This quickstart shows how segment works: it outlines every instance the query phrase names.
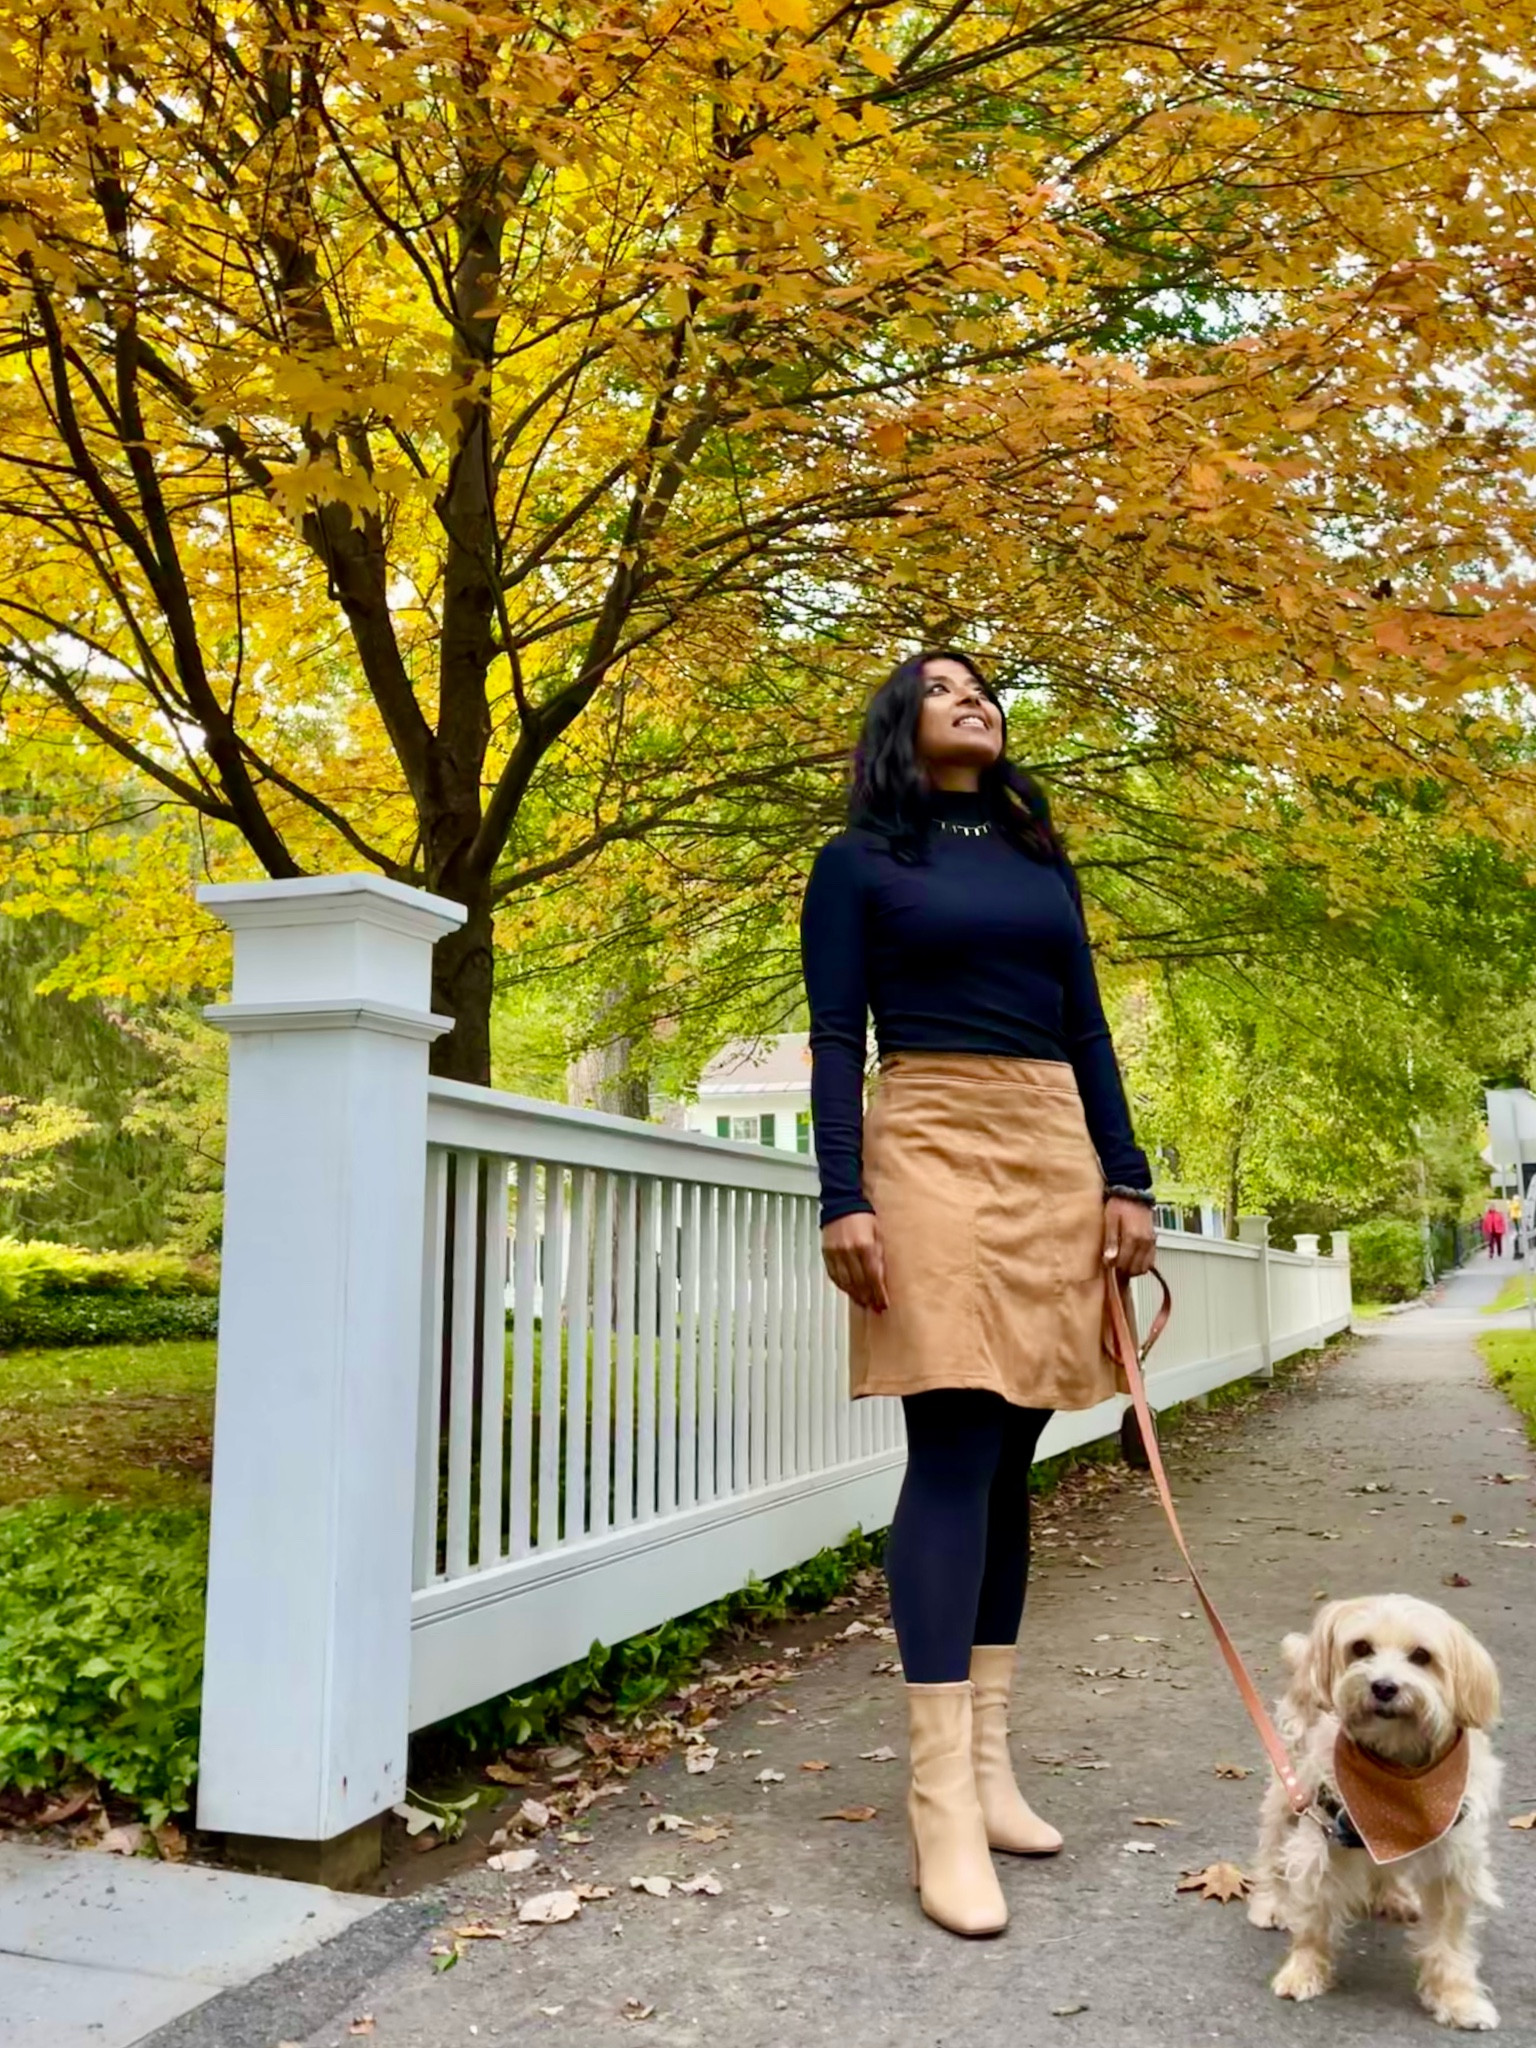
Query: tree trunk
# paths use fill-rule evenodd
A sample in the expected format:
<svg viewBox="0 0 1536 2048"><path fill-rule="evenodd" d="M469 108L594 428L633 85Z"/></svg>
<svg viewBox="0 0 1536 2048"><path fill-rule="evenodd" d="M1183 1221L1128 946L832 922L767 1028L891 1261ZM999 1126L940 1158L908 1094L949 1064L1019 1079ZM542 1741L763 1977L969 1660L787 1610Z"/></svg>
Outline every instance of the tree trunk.
<svg viewBox="0 0 1536 2048"><path fill-rule="evenodd" d="M432 1007L437 1013L454 1018L453 1028L433 1043L430 1056L430 1071L438 1077L489 1085L491 1077L490 1052L490 1021L494 982L493 918L488 895L469 903L466 924L438 941L433 952Z"/></svg>

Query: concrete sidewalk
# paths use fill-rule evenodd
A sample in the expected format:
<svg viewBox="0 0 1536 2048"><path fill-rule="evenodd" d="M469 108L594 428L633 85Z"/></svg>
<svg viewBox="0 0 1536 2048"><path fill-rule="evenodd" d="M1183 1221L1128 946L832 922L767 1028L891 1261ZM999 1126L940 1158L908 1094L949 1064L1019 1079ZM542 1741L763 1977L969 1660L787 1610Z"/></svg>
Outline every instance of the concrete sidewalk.
<svg viewBox="0 0 1536 2048"><path fill-rule="evenodd" d="M1266 1988L1283 1939L1250 1929L1242 1910L1175 1894L1182 1869L1251 1857L1263 1759L1204 1631L1146 1483L1130 1477L1083 1508L1041 1515L1041 1558L1026 1629L1017 1747L1039 1805L1067 1834L1068 1852L1049 1864L1000 1860L1013 1926L1001 1941L966 1945L924 1922L905 1883L901 1763L866 1756L904 1743L900 1679L875 1669L891 1651L860 1637L781 1694L745 1707L720 1729L717 1769L691 1778L675 1758L592 1810L590 1847L552 1847L547 1868L513 1880L483 1868L160 2030L154 2048L325 2048L346 2040L353 2022L382 2048L439 2048L473 2039L568 2048L719 2042L742 2048L1035 2042L1075 2038L1130 2048L1182 2048L1200 2042L1370 2044L1441 2038L1414 2004L1400 1930L1366 1927L1353 1939L1339 1992L1306 2009L1281 2004ZM1226 1615L1272 1687L1281 1633L1307 1624L1318 1596L1401 1588L1447 1603L1489 1642L1505 1677L1508 1812L1536 1806L1536 1643L1529 1622L1534 1552L1498 1546L1536 1518L1535 1485L1493 1481L1534 1469L1521 1427L1484 1379L1470 1339L1503 1274L1480 1263L1433 1305L1388 1320L1314 1381L1181 1443L1174 1464L1191 1537ZM1508 1908L1487 1933L1487 1975L1511 2039L1536 2040L1536 1836L1497 1828L1494 1845ZM561 1873L616 1889L565 1926L518 1928L512 1901L560 1884ZM426 1919L439 1928L487 1920L508 1936L470 1941L454 1969L433 1971ZM721 1895L653 1897L631 1890L633 1876L717 1871ZM729 1830L704 1849L646 1824L662 1811L723 1822ZM369 1972L356 1943L390 1944L393 1958ZM878 1809L864 1824L822 1818L861 1804ZM1245 1781L1216 1775L1228 1763L1253 1767Z"/></svg>

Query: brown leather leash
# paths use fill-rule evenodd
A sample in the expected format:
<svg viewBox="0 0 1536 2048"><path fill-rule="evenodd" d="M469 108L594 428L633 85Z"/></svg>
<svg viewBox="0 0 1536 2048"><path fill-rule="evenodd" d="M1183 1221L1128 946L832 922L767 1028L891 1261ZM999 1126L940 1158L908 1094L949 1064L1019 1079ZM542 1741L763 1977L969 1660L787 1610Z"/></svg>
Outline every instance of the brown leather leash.
<svg viewBox="0 0 1536 2048"><path fill-rule="evenodd" d="M1155 1487L1175 1541L1211 1629L1251 1721L1297 1814L1308 1812L1311 1803L1302 1788L1283 1739L1276 1728L1237 1647L1203 1583L1185 1540L1167 1479L1141 1365L1168 1324L1172 1310L1172 1294L1162 1274L1154 1267L1151 1274L1161 1289L1162 1301L1146 1338L1139 1350L1132 1335L1121 1288L1113 1274L1106 1276L1106 1293L1110 1325L1117 1359L1124 1372Z"/></svg>

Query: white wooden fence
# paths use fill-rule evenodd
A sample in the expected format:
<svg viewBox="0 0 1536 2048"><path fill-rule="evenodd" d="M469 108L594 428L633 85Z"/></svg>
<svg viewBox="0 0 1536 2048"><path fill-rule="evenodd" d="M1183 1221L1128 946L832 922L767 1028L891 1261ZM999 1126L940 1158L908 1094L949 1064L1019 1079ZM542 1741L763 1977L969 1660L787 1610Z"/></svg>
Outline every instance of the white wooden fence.
<svg viewBox="0 0 1536 2048"><path fill-rule="evenodd" d="M322 1842L378 1814L403 1792L406 1733L797 1562L848 1533L888 1522L905 1458L898 1404L846 1399L846 1317L820 1266L814 1168L796 1156L427 1079L426 1044L443 1024L425 1010L432 939L458 921L457 907L366 876L204 890L236 935L234 1002L214 1014L233 1035L207 1651L198 1818L204 1827ZM1257 1372L1344 1327L1351 1311L1347 1244L1273 1251L1258 1217L1237 1244L1165 1235L1160 1256L1177 1304L1148 1381L1161 1407ZM1117 1429L1122 1402L1052 1421L1039 1450L1045 1458Z"/></svg>

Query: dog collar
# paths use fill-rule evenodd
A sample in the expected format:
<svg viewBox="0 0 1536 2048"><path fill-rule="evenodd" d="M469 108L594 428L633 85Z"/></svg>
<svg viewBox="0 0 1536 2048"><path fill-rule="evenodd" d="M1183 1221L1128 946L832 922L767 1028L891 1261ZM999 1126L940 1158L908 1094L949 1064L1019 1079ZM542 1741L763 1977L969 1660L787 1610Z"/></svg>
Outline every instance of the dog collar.
<svg viewBox="0 0 1536 2048"><path fill-rule="evenodd" d="M1377 1866L1395 1863L1438 1842L1463 1817L1470 1765L1470 1751L1464 1730L1441 1760L1420 1770L1395 1765L1366 1752L1341 1731L1334 1747L1335 1796L1328 1787L1319 1792L1318 1806L1330 1821L1333 1838L1343 1848L1363 1848Z"/></svg>

